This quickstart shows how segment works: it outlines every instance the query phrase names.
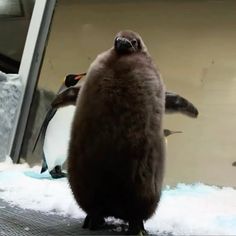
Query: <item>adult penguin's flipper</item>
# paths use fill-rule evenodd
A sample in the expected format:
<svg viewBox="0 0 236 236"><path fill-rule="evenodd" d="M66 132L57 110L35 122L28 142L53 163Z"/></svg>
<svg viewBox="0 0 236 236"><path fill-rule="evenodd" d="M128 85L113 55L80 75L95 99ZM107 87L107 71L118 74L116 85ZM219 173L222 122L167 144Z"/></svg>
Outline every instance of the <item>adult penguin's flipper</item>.
<svg viewBox="0 0 236 236"><path fill-rule="evenodd" d="M68 88L56 96L56 97L51 104L53 108L58 109L58 108L70 105L75 105L76 103L77 98L81 87L79 86L75 86L77 87L72 87Z"/></svg>
<svg viewBox="0 0 236 236"><path fill-rule="evenodd" d="M36 139L32 150L33 153L38 143L40 136L43 141L44 141L45 136L48 124L55 114L57 110L56 108L51 107L48 111L40 128Z"/></svg>
<svg viewBox="0 0 236 236"><path fill-rule="evenodd" d="M48 168L45 157L44 152L43 155L43 161L41 170L40 174L41 173L45 172Z"/></svg>
<svg viewBox="0 0 236 236"><path fill-rule="evenodd" d="M175 93L167 91L165 94L165 113L176 113L178 112L193 118L195 118L197 117L199 112L198 111L196 107L189 101L185 98Z"/></svg>

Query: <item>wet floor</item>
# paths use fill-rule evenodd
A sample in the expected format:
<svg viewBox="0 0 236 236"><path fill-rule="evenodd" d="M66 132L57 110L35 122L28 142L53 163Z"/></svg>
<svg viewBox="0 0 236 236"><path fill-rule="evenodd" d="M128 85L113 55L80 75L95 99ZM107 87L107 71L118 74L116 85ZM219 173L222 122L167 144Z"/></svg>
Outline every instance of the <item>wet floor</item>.
<svg viewBox="0 0 236 236"><path fill-rule="evenodd" d="M94 0L85 1L69 0L59 0L56 10L39 82L39 86L56 91L59 87L65 74L86 71L89 65L99 52L111 47L115 33L122 29L131 29L140 33L157 65L159 66L168 90L176 91L190 100L198 107L200 113L199 118L195 120L179 115L167 115L165 121L165 127L174 130L182 130L184 134L177 134L168 138L168 156L167 161L165 183L173 185L179 182L193 183L199 181L215 185L236 186L236 167L232 167L231 163L236 160L236 140L235 136L236 126L236 21L236 0L188 0L150 1L113 1L105 0L98 3Z"/></svg>

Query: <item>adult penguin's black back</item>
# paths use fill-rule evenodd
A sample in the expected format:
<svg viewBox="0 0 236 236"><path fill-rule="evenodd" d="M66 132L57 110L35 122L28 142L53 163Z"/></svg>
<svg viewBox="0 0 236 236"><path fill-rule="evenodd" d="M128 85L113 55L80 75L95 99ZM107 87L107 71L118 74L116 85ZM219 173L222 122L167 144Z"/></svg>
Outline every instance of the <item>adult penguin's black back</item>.
<svg viewBox="0 0 236 236"><path fill-rule="evenodd" d="M165 153L162 120L164 109L164 86L159 74L140 36L133 31L121 31L115 38L114 47L99 55L91 65L88 71L87 78L77 101L69 148L68 167L69 182L75 198L80 206L87 214L84 224L84 228L96 229L103 221L104 217L113 216L129 222L129 234L136 234L143 230L143 221L152 216L159 202L163 178Z"/></svg>

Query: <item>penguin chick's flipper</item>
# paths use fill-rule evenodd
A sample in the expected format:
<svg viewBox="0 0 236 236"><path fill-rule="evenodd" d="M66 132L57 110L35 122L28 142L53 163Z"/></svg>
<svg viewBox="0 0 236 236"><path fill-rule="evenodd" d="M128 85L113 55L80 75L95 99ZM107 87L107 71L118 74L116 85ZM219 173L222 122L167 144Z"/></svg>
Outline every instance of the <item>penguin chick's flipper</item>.
<svg viewBox="0 0 236 236"><path fill-rule="evenodd" d="M236 161L232 163L232 167L233 165L235 167L236 165Z"/></svg>
<svg viewBox="0 0 236 236"><path fill-rule="evenodd" d="M185 98L175 93L168 91L166 91L165 96L165 113L176 113L178 112L193 118L197 117L199 112L198 111L196 107L189 101ZM61 107L69 105L75 105L76 100L77 96L76 92L78 91L72 89L64 93L62 97L60 96L55 99L57 101L53 101L54 107ZM77 84L78 81L84 76L86 76L86 73L82 73L77 75L75 74L70 74L66 76L65 82L64 82L66 87L71 87Z"/></svg>
<svg viewBox="0 0 236 236"><path fill-rule="evenodd" d="M181 131L172 131L168 129L164 129L164 135L165 137L169 136L173 134L180 133L184 133Z"/></svg>
<svg viewBox="0 0 236 236"><path fill-rule="evenodd" d="M198 111L196 107L189 101L185 98L177 94L172 92L166 91L165 96L166 97L165 104L165 112L168 113L174 113L179 112L190 117L195 118L197 117L199 112Z"/></svg>
<svg viewBox="0 0 236 236"><path fill-rule="evenodd" d="M53 101L51 105L53 108L58 109L58 108L70 105L75 105L81 86L77 86L75 87L71 87L62 92L56 96L56 97Z"/></svg>
<svg viewBox="0 0 236 236"><path fill-rule="evenodd" d="M168 113L175 113L179 112L190 117L196 118L198 115L198 111L196 107L189 101L185 98L179 95L172 92L166 92L165 101L165 112ZM52 103L52 107L57 108L70 105L75 105L79 91L80 91L81 86L77 86L75 87L71 87L58 94Z"/></svg>
<svg viewBox="0 0 236 236"><path fill-rule="evenodd" d="M49 172L52 177L52 178L56 179L66 177L67 176L66 173L62 172L61 166L57 165L56 167L55 165L55 168Z"/></svg>

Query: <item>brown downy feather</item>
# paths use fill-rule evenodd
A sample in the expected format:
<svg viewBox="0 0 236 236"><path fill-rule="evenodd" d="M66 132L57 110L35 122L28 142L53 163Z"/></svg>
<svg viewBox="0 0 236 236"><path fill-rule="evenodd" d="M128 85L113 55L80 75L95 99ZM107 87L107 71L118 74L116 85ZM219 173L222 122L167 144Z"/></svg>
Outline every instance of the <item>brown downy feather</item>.
<svg viewBox="0 0 236 236"><path fill-rule="evenodd" d="M75 115L73 123L69 148L68 165L69 182L76 201L87 214L84 226L94 230L102 222L104 217L113 216L129 222L129 234L135 234L143 230L143 221L151 217L154 213L160 200L164 171L165 154L162 121L165 108L165 90L161 77L145 47L141 38L138 34L130 31L119 32L116 38L114 47L99 55L91 65L88 71L86 80L78 96Z"/></svg>

